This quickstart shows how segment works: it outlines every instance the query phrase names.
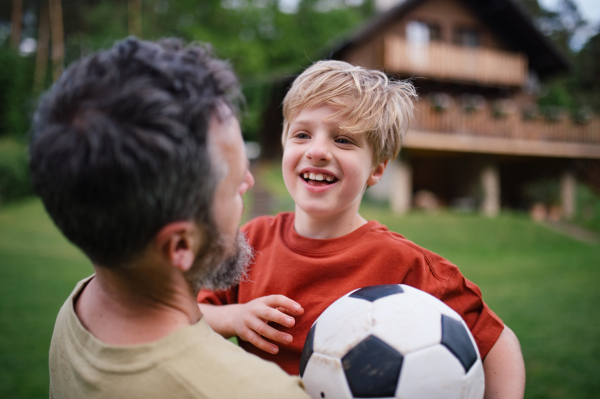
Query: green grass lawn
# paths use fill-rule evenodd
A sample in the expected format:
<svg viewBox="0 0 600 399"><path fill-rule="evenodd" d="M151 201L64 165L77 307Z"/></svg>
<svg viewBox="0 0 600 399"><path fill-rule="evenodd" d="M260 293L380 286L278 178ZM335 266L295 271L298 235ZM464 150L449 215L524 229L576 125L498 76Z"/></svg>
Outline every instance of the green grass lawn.
<svg viewBox="0 0 600 399"><path fill-rule="evenodd" d="M0 208L0 398L48 398L48 350L55 319L59 309L78 281L92 272L91 266L84 256L63 238L49 219L39 201L35 200L29 200Z"/></svg>
<svg viewBox="0 0 600 399"><path fill-rule="evenodd" d="M515 332L521 341L527 368L527 398L598 398L600 388L600 247L581 243L553 232L518 215L507 214L492 220L473 215L442 213L438 215L413 214L402 217L394 216L369 204L361 210L366 219L376 219L421 245L438 253L456 263L467 277L479 285L488 304ZM55 229L37 199L0 208L0 398L40 398L48 396L47 354L55 316L77 281L91 273L91 267L81 253L70 245Z"/></svg>

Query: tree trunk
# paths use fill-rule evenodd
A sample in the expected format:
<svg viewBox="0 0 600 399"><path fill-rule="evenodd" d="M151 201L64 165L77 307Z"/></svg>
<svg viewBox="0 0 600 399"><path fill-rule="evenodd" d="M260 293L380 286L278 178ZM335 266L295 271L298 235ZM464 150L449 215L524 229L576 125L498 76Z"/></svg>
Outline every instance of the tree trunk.
<svg viewBox="0 0 600 399"><path fill-rule="evenodd" d="M46 82L46 78L48 61L50 36L49 23L49 17L48 0L41 0L37 49L35 69L34 80L34 92L37 94L43 90Z"/></svg>
<svg viewBox="0 0 600 399"><path fill-rule="evenodd" d="M128 0L128 27L129 35L132 35L141 38L142 34L142 0Z"/></svg>
<svg viewBox="0 0 600 399"><path fill-rule="evenodd" d="M63 21L61 0L49 0L49 5L50 27L52 39L52 52L53 74L53 80L56 81L62 72L64 61L64 40Z"/></svg>
<svg viewBox="0 0 600 399"><path fill-rule="evenodd" d="M18 49L21 41L22 22L23 10L23 0L13 0L12 4L11 29L10 35L12 36L10 41L11 47Z"/></svg>

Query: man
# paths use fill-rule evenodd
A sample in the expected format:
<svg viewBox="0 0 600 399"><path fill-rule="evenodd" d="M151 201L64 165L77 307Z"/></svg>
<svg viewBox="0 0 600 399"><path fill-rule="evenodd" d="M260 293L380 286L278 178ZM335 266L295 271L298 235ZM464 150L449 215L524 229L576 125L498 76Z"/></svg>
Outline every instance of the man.
<svg viewBox="0 0 600 399"><path fill-rule="evenodd" d="M50 398L307 398L298 379L287 376L280 368L250 355L213 332L203 319L195 300L199 288L223 289L241 280L253 253L237 230L243 209L242 196L253 184L235 111L240 95L237 79L227 64L212 57L207 48L187 47L172 39L155 44L127 38L110 49L78 61L69 68L41 101L34 120L34 132L30 146L32 181L52 219L67 238L77 245L90 259L96 274L80 282L59 312L50 349Z"/></svg>

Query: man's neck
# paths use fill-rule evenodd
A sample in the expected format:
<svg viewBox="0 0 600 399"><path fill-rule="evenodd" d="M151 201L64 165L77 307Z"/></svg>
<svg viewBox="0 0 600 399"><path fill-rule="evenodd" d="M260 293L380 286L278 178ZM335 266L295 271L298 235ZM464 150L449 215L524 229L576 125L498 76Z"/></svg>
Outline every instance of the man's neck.
<svg viewBox="0 0 600 399"><path fill-rule="evenodd" d="M300 235L308 238L319 239L329 239L341 237L348 234L364 225L368 222L359 214L357 209L353 209L338 213L334 215L327 215L319 216L311 215L303 211L296 205L294 227L296 232Z"/></svg>
<svg viewBox="0 0 600 399"><path fill-rule="evenodd" d="M151 279L137 273L124 273L101 267L95 267L96 275L83 290L75 302L75 311L82 324L99 340L109 345L131 345L155 342L182 328L196 323L201 317L194 295L182 275L174 273Z"/></svg>

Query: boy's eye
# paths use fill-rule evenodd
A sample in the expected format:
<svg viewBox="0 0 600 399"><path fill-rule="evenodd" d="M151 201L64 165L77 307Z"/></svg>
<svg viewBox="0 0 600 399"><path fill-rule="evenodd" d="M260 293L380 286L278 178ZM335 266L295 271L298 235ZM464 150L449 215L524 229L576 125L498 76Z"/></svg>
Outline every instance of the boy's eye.
<svg viewBox="0 0 600 399"><path fill-rule="evenodd" d="M298 133L293 137L300 139L308 139L309 137L310 136L306 133L304 132L300 132Z"/></svg>
<svg viewBox="0 0 600 399"><path fill-rule="evenodd" d="M352 141L345 137L337 137L335 141L340 144L352 144Z"/></svg>

